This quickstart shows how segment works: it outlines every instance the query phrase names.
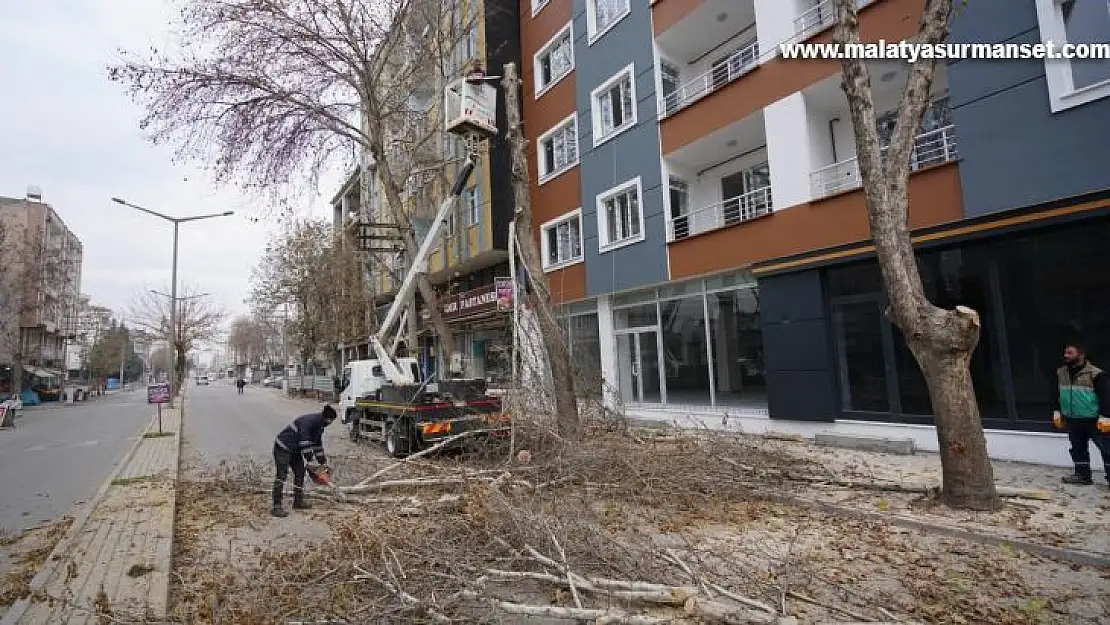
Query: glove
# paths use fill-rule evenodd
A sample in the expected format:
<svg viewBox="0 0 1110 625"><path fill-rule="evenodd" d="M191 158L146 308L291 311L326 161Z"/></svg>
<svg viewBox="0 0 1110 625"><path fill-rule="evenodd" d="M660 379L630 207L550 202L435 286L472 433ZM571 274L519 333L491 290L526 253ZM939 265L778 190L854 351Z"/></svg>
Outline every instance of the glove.
<svg viewBox="0 0 1110 625"><path fill-rule="evenodd" d="M1105 434L1110 433L1110 418L1106 417L1100 417L1097 421L1096 426L1099 432Z"/></svg>
<svg viewBox="0 0 1110 625"><path fill-rule="evenodd" d="M1064 420L1062 414L1058 410L1053 412L1053 423L1056 428L1060 429L1064 429Z"/></svg>

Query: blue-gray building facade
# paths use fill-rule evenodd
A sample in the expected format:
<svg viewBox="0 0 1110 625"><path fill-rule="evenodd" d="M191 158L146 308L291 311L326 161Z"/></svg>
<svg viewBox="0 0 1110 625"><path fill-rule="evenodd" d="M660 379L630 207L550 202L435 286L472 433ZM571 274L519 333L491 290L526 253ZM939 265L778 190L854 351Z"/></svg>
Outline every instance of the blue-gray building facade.
<svg viewBox="0 0 1110 625"><path fill-rule="evenodd" d="M655 72L650 5L642 0L629 2L630 12L590 44L586 0L573 0L579 132L583 240L587 295L592 297L667 281L668 273ZM598 195L638 177L640 181L643 241L601 252L597 199ZM636 119L634 126L595 147L593 132L593 91L631 64L634 68Z"/></svg>

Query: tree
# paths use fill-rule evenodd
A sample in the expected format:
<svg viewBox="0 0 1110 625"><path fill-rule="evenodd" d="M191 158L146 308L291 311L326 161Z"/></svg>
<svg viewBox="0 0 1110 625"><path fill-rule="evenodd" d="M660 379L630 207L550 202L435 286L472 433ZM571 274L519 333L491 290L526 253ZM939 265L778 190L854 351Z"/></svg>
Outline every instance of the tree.
<svg viewBox="0 0 1110 625"><path fill-rule="evenodd" d="M177 304L176 319L176 328L171 329L170 298L145 289L138 295L130 310L131 319L136 328L152 339L167 340L172 346L176 363L177 380L173 380L175 389L179 388L187 370L186 355L205 341L217 339L226 314L215 306L209 296L200 294L192 286L185 285L180 291Z"/></svg>
<svg viewBox="0 0 1110 625"><path fill-rule="evenodd" d="M574 439L580 432L580 420L568 345L552 308L547 283L532 227L532 214L529 193L529 176L526 155L526 143L520 121L519 99L520 85L515 64L505 66L503 83L507 111L508 133L513 149L513 162L512 171L515 201L519 211L515 221L517 239L520 243L520 253L534 288L531 299L536 314L553 383L557 425L560 435Z"/></svg>
<svg viewBox="0 0 1110 625"><path fill-rule="evenodd" d="M365 334L364 320L366 316L367 299L363 297L362 276L351 249L343 244L342 235L333 234L327 222L317 220L296 222L286 231L272 238L263 257L252 273L249 301L255 313L252 323L260 345L264 348L266 333L263 326L278 306L290 305L294 313L287 327L287 339L296 346L302 363L311 361L337 343L345 343ZM249 324L245 320L240 332L245 332Z"/></svg>
<svg viewBox="0 0 1110 625"><path fill-rule="evenodd" d="M244 179L264 188L281 188L304 172L313 181L336 160L345 156L345 166L369 153L382 186L389 210L400 229L408 258L414 258L419 245L405 201L406 189L428 167L442 168L441 127L435 96L447 74L461 71L457 50L469 38L474 17L456 20L464 3L456 0L190 0L177 27L185 49L179 59L160 52L110 68L109 74L147 107L143 127L153 129L155 141L179 140L182 155L212 159L218 180ZM438 294L423 275L416 285L448 357L453 349L452 334L442 317Z"/></svg>
<svg viewBox="0 0 1110 625"><path fill-rule="evenodd" d="M228 336L229 347L232 351L236 363L244 363L250 365L260 364L266 357L266 342L261 325L252 317L247 315L241 315L232 320Z"/></svg>
<svg viewBox="0 0 1110 625"><path fill-rule="evenodd" d="M23 270L24 264L21 260L23 244L23 235L22 228L13 222L9 222L0 216L0 265L3 269L0 273L0 364L10 364L9 372L12 394L16 396L22 391L23 361L21 334L22 288L24 283Z"/></svg>
<svg viewBox="0 0 1110 625"><path fill-rule="evenodd" d="M950 311L931 304L925 296L910 237L908 223L908 182L913 144L927 106L935 69L935 59L922 57L911 66L898 108L890 145L884 154L876 124L876 115L869 72L863 59L844 57L842 87L848 97L871 230L889 304L887 314L902 333L923 374L929 390L939 442L943 479L943 500L950 506L989 510L1000 506L970 372L970 362L980 336L979 313L961 305ZM954 0L926 0L915 39L918 44L939 44L947 38ZM836 0L837 20L834 38L840 44L859 44L858 0Z"/></svg>
<svg viewBox="0 0 1110 625"><path fill-rule="evenodd" d="M170 350L165 347L157 347L152 351L149 366L150 370L156 377L161 374L169 374L171 359L171 355Z"/></svg>
<svg viewBox="0 0 1110 625"><path fill-rule="evenodd" d="M131 330L124 325L113 322L112 326L98 337L89 350L86 360L91 377L98 378L118 377L122 365L124 378L121 382L138 380L141 376L143 368L141 360L135 352L133 347Z"/></svg>

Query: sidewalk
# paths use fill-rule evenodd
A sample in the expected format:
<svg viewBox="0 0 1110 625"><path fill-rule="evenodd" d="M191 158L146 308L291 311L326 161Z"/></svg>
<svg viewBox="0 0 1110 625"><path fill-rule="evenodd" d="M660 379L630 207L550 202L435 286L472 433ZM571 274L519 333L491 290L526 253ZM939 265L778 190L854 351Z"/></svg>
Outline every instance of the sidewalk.
<svg viewBox="0 0 1110 625"><path fill-rule="evenodd" d="M166 614L172 549L175 494L180 451L180 420L178 410L162 409L162 431L173 435L158 437L157 417L153 419L117 473L104 486L90 505L90 510L84 522L78 520L52 553L43 569L31 582L32 598L17 602L5 615L0 625L63 623L70 624L98 624L97 610L123 620L164 619Z"/></svg>

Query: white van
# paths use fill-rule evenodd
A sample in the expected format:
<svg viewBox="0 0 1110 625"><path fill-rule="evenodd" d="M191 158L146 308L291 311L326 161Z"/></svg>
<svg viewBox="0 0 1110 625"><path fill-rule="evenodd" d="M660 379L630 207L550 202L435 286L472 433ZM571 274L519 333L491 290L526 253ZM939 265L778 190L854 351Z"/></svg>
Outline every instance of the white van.
<svg viewBox="0 0 1110 625"><path fill-rule="evenodd" d="M384 372L377 359L349 361L343 370L342 376L337 385L340 390L339 403L339 415L343 423L348 423L351 412L355 409L355 402L361 397L371 396L375 395L387 381ZM421 381L422 377L419 362L414 358L407 357L396 359L399 366L410 370L414 380Z"/></svg>

